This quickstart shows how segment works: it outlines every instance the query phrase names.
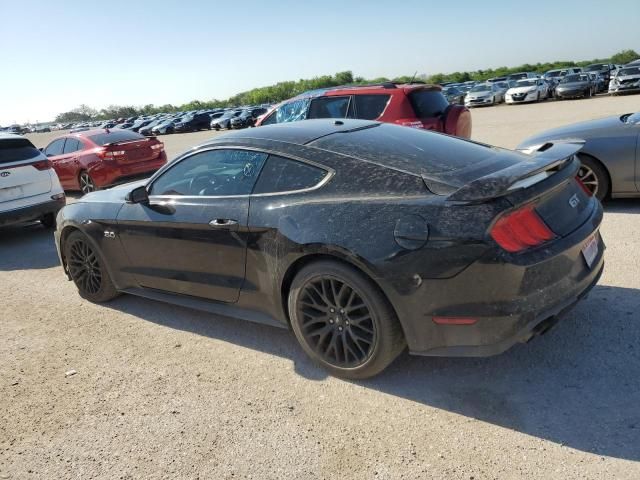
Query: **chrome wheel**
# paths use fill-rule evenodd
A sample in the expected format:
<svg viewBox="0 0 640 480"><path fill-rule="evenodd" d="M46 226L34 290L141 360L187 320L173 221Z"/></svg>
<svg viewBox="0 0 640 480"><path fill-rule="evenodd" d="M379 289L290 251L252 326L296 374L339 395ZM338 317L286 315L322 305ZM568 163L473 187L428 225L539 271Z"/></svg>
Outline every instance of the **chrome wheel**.
<svg viewBox="0 0 640 480"><path fill-rule="evenodd" d="M597 176L593 170L589 167L583 163L578 171L578 177L586 187L592 194L593 196L597 196L598 191L599 187L599 180Z"/></svg>
<svg viewBox="0 0 640 480"><path fill-rule="evenodd" d="M100 290L102 283L102 273L98 259L95 253L88 243L84 240L76 239L70 246L68 264L69 272L77 287L89 294L97 294Z"/></svg>
<svg viewBox="0 0 640 480"><path fill-rule="evenodd" d="M296 306L297 316L300 320L300 329L306 343L323 361L340 368L352 368L362 365L372 356L377 340L377 328L371 311L362 295L344 281L332 276L318 276L308 281L302 288Z"/></svg>
<svg viewBox="0 0 640 480"><path fill-rule="evenodd" d="M87 172L82 172L79 179L82 193L85 194L92 192L96 190L95 184L90 176Z"/></svg>

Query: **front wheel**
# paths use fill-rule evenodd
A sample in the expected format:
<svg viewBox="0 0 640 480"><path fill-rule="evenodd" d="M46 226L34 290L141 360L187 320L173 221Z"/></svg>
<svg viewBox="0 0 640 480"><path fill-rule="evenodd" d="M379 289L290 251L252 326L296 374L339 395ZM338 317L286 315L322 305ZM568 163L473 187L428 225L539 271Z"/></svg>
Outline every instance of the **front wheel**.
<svg viewBox="0 0 640 480"><path fill-rule="evenodd" d="M105 263L102 257L82 232L74 230L66 239L63 246L65 261L70 275L82 297L94 302L105 302L117 297L118 293L105 267Z"/></svg>
<svg viewBox="0 0 640 480"><path fill-rule="evenodd" d="M304 351L314 360L334 375L342 378L359 379L373 376L385 369L404 349L405 341L401 327L393 309L377 286L370 280L352 267L333 261L321 261L306 266L295 277L289 293L288 308L293 330Z"/></svg>
<svg viewBox="0 0 640 480"><path fill-rule="evenodd" d="M581 165L577 175L585 186L598 200L603 201L607 196L609 192L609 178L608 174L602 165L597 160L592 157L584 155L579 155Z"/></svg>

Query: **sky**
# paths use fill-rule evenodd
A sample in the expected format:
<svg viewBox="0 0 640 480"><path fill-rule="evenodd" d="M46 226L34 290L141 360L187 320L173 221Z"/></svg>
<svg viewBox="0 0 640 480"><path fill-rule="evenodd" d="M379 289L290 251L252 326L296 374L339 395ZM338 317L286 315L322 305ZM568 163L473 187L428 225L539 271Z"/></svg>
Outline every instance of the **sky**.
<svg viewBox="0 0 640 480"><path fill-rule="evenodd" d="M224 99L238 92L287 80L295 80L347 70L367 78L458 71L565 59L577 61L609 56L625 48L640 51L640 0L593 0L471 1L441 2L405 0L398 2L371 0L312 1L244 0L219 2L212 0L109 0L105 1L85 0L0 0L0 125L51 120L58 114L84 104L98 109L110 105L179 104L194 100Z"/></svg>

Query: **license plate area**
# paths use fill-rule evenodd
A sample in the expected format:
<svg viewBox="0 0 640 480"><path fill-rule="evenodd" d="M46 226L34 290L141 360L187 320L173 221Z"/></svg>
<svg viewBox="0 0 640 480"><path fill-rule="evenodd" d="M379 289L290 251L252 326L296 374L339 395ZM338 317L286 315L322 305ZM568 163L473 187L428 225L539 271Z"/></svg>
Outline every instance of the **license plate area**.
<svg viewBox="0 0 640 480"><path fill-rule="evenodd" d="M597 235L594 235L590 237L582 248L582 255L588 267L591 269L598 255L599 249L597 238Z"/></svg>

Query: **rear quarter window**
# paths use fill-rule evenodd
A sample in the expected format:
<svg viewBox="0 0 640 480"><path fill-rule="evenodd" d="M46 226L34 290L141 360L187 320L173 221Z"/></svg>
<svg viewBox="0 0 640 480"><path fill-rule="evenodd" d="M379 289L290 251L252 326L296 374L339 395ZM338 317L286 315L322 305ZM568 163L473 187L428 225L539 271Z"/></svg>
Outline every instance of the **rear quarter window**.
<svg viewBox="0 0 640 480"><path fill-rule="evenodd" d="M308 118L312 119L325 118L346 118L350 100L350 96L336 97L329 97L322 97L313 99L309 109Z"/></svg>
<svg viewBox="0 0 640 480"><path fill-rule="evenodd" d="M27 139L9 139L5 140L0 140L0 164L28 160L36 158L40 156L41 152Z"/></svg>
<svg viewBox="0 0 640 480"><path fill-rule="evenodd" d="M410 93L409 95L409 99L417 118L432 118L441 116L445 111L449 105L449 103L444 95L440 91L418 90Z"/></svg>
<svg viewBox="0 0 640 480"><path fill-rule="evenodd" d="M374 120L380 117L384 111L390 99L390 95L355 95L354 98L355 99L356 115L358 119Z"/></svg>
<svg viewBox="0 0 640 480"><path fill-rule="evenodd" d="M283 192L300 190L310 188L319 184L328 174L327 170L301 162L273 155L270 155L260 175L253 192L254 194Z"/></svg>
<svg viewBox="0 0 640 480"><path fill-rule="evenodd" d="M87 137L97 145L102 146L111 143L117 143L138 140L144 139L146 138L142 135L132 131L122 130L117 131L113 130L108 133L104 133L92 135Z"/></svg>

